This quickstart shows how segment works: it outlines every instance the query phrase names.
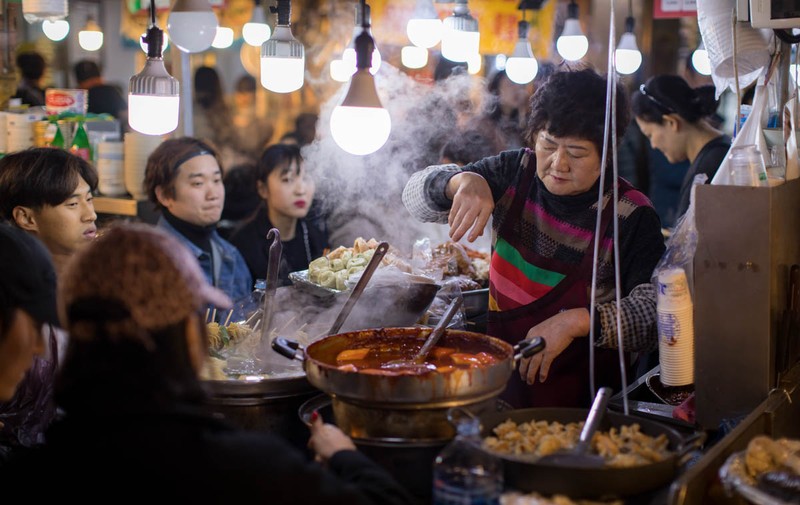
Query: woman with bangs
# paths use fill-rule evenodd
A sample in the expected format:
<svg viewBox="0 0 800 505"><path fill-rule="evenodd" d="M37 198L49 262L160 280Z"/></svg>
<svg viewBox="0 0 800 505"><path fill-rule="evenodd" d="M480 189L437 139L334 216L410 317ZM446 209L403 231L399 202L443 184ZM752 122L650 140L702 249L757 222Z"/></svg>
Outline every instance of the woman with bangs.
<svg viewBox="0 0 800 505"><path fill-rule="evenodd" d="M526 148L507 151L464 166L446 165L433 166L414 174L407 184L402 198L410 213L422 221L448 222L453 241L466 237L471 242L481 235L490 216L497 236L491 261L488 333L512 343L542 335L546 341L545 351L521 362L519 373L511 378L503 397L515 407L588 406L591 402L589 341L593 254L601 169L609 171L611 160L601 167L607 81L591 69L553 73L533 94L526 135ZM656 297L649 278L664 249L659 218L647 198L620 177L618 215L613 216L613 179L608 172L603 190L595 311L595 385L620 389L621 379L618 363L612 219L619 220L622 340L626 352L646 352L657 348ZM620 85L617 86L616 135L621 138L630 119L627 101Z"/></svg>
<svg viewBox="0 0 800 505"><path fill-rule="evenodd" d="M307 269L310 262L321 255L328 244L327 234L307 218L309 211L314 200L315 182L306 169L298 145L276 144L266 149L262 154L257 166L255 175L258 193L263 202L251 218L234 231L230 239L242 254L254 279L266 279L269 248L272 240L267 240L267 234L274 226L280 233L283 253L279 270L279 279L282 284L288 284L288 273Z"/></svg>

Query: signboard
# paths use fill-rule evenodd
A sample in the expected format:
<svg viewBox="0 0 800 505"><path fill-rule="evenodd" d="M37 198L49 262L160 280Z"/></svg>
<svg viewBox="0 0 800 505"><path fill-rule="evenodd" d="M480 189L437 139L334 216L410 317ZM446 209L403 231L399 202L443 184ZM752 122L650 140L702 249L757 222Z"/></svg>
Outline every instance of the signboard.
<svg viewBox="0 0 800 505"><path fill-rule="evenodd" d="M688 17L697 17L697 0L656 0L654 4L654 18L657 19L671 18Z"/></svg>

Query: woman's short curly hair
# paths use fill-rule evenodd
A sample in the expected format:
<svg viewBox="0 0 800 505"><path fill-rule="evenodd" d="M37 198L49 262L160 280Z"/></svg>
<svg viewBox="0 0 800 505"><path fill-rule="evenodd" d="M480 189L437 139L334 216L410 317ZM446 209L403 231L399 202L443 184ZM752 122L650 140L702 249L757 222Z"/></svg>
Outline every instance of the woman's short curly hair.
<svg viewBox="0 0 800 505"><path fill-rule="evenodd" d="M531 147L535 144L535 137L538 132L544 130L557 137L575 137L588 140L594 143L600 153L602 151L605 117L607 78L598 74L592 69L558 71L554 73L534 92L531 98L531 112L527 125L526 139ZM616 132L618 139L623 136L630 120L630 112L627 94L621 85L617 82L616 103Z"/></svg>

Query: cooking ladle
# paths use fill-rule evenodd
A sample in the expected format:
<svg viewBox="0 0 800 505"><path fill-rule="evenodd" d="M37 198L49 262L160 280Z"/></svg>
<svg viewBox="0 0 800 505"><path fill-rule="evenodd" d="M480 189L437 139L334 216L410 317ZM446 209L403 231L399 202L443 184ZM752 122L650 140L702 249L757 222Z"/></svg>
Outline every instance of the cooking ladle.
<svg viewBox="0 0 800 505"><path fill-rule="evenodd" d="M553 465L586 468L593 468L605 466L606 461L602 456L588 453L592 439L605 413L612 391L609 387L603 387L598 390L579 437L579 441L571 451L560 451L540 458L537 463L549 464Z"/></svg>
<svg viewBox="0 0 800 505"><path fill-rule="evenodd" d="M341 309L335 321L328 331L328 335L332 335L338 333L364 290L370 279L382 260L389 247L387 242L381 242L375 250L370 260L358 281L351 291L350 295Z"/></svg>
<svg viewBox="0 0 800 505"><path fill-rule="evenodd" d="M282 244L278 228L271 228L268 232L266 237L268 241L272 241L268 253L268 267L267 271L265 292L262 305L261 330L261 340L265 341L269 334L275 309L274 300L278 285L278 277L279 269L282 253Z"/></svg>
<svg viewBox="0 0 800 505"><path fill-rule="evenodd" d="M463 297L456 297L450 303L439 321L415 356L410 360L403 359L390 361L383 365L382 368L417 368L419 367L436 369L434 365L425 363L427 356L440 339L449 324L462 305Z"/></svg>

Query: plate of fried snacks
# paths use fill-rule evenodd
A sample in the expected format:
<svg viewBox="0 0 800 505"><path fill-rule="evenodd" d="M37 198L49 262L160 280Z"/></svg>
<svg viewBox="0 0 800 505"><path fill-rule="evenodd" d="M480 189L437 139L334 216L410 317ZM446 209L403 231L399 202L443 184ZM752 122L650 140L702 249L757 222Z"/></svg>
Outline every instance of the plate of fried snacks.
<svg viewBox="0 0 800 505"><path fill-rule="evenodd" d="M760 434L751 440L746 450L732 454L720 469L719 474L723 484L730 493L735 493L757 505L777 505L800 504L800 441L785 438L775 439Z"/></svg>

